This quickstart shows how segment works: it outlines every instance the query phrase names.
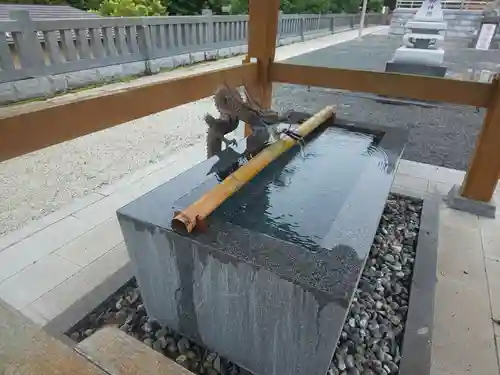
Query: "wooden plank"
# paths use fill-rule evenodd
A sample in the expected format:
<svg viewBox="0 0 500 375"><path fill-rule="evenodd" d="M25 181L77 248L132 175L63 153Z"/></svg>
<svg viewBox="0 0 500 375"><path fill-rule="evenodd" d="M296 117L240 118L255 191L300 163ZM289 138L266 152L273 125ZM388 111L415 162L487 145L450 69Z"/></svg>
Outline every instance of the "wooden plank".
<svg viewBox="0 0 500 375"><path fill-rule="evenodd" d="M130 87L106 94L98 93L89 93L87 97L73 98L46 103L29 103L3 109L0 113L0 161L2 161L104 129L212 95L218 85L223 82L233 86L240 86L247 82L255 81L258 69L254 63L207 72L136 87Z"/></svg>
<svg viewBox="0 0 500 375"><path fill-rule="evenodd" d="M0 366L2 374L31 375L106 375L106 373L67 346L46 333L33 323L0 300Z"/></svg>
<svg viewBox="0 0 500 375"><path fill-rule="evenodd" d="M114 327L105 327L77 345L76 350L110 374L117 375L192 375L193 373L178 364L160 353L147 346L142 342Z"/></svg>
<svg viewBox="0 0 500 375"><path fill-rule="evenodd" d="M475 150L461 188L461 195L471 199L486 202L490 201L495 191L497 185L500 172L500 149L499 145L500 135L500 85L498 77L491 82L494 89L494 93L488 107L481 132L477 138Z"/></svg>
<svg viewBox="0 0 500 375"><path fill-rule="evenodd" d="M273 63L270 70L271 81L276 82L338 89L419 100L437 101L481 107L487 107L493 91L492 84L469 81L465 81L392 73L307 66L280 63Z"/></svg>
<svg viewBox="0 0 500 375"><path fill-rule="evenodd" d="M272 96L272 83L269 76L269 69L275 58L277 27L278 29L279 7L279 0L253 0L249 2L249 21L248 44L248 58L257 58L257 80L248 86L250 94L265 108L270 107ZM250 126L246 123L245 128L245 135L251 134Z"/></svg>

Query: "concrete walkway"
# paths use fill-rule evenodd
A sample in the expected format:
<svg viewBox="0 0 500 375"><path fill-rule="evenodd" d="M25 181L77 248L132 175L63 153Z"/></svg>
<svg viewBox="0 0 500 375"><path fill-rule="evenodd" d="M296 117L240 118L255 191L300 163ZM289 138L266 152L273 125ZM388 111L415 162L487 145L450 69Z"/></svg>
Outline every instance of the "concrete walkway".
<svg viewBox="0 0 500 375"><path fill-rule="evenodd" d="M496 375L500 374L499 363L500 325L493 320L500 321L500 218L488 219L450 209L441 201L440 207L437 281L435 295L431 375ZM462 183L465 172L402 160L398 169L393 188L394 192L420 197L430 194L441 195L447 194L453 184ZM495 200L500 203L500 189L496 188Z"/></svg>

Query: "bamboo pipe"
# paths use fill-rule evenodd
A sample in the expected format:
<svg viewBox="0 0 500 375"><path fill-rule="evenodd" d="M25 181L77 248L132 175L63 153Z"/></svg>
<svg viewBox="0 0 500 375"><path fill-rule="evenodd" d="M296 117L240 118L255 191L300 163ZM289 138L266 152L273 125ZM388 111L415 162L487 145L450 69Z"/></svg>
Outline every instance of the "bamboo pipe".
<svg viewBox="0 0 500 375"><path fill-rule="evenodd" d="M218 207L273 161L297 143L294 139L287 136L272 144L266 148L244 165L227 177L210 191L205 194L198 200L181 212L176 212L171 224L173 229L180 232L187 233L191 233L197 224L204 223L204 219L214 211ZM306 121L295 131L303 137L310 133L321 124L334 115L334 107L329 105Z"/></svg>

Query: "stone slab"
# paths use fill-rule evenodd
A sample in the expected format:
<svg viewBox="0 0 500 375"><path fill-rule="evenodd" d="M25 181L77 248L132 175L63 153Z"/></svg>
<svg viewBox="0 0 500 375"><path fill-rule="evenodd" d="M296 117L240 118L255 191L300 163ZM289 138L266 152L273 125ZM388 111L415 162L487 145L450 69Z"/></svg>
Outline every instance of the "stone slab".
<svg viewBox="0 0 500 375"><path fill-rule="evenodd" d="M435 196L427 196L424 200L414 266L409 306L403 342L402 359L400 366L399 373L403 375L418 375L429 374L431 363L432 335L433 327L434 302L436 282L438 242L439 228L439 211L440 199Z"/></svg>
<svg viewBox="0 0 500 375"><path fill-rule="evenodd" d="M406 27L411 29L424 30L435 30L437 31L446 30L447 26L446 22L431 22L416 20L412 20L407 22Z"/></svg>
<svg viewBox="0 0 500 375"><path fill-rule="evenodd" d="M437 66L421 64L402 62L395 62L391 61L386 63L386 67L385 71L388 72L409 74L413 74L420 75L436 77L444 77L446 74L447 68L442 66Z"/></svg>
<svg viewBox="0 0 500 375"><path fill-rule="evenodd" d="M439 66L443 63L444 55L444 49L429 49L409 48L404 46L397 49L396 50L392 61L395 62L406 63L419 64L426 65Z"/></svg>
<svg viewBox="0 0 500 375"><path fill-rule="evenodd" d="M446 201L449 207L459 210L485 217L495 218L496 210L496 205L493 199L489 202L485 202L477 201L463 197L460 193L461 185L454 185L446 197Z"/></svg>
<svg viewBox="0 0 500 375"><path fill-rule="evenodd" d="M190 204L235 169L251 140L241 142L236 149L229 149L203 162L119 210L118 217L149 315L197 342L209 347L255 374L292 374L325 375L332 356L357 282L369 252L407 135L406 130L349 122L337 119L334 126L326 126L307 139L303 157L297 146L277 160L220 207L208 219L208 231L185 235L174 232L170 224L175 211Z"/></svg>

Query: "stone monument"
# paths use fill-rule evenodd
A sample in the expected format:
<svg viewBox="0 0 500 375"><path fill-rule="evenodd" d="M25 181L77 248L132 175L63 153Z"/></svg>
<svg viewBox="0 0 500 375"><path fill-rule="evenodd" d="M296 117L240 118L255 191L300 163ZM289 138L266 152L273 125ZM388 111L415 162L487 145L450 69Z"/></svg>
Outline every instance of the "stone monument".
<svg viewBox="0 0 500 375"><path fill-rule="evenodd" d="M199 164L120 209L118 217L148 314L162 323L257 375L324 375L328 369L355 289L368 255L408 132L397 128L347 122L335 119L304 140L304 157L297 145L269 165L208 217L205 229L188 234L178 233L170 226L174 213L196 201L242 162L240 155L246 146L244 141Z"/></svg>
<svg viewBox="0 0 500 375"><path fill-rule="evenodd" d="M393 59L386 64L386 72L391 72L426 75L444 77L446 73L446 67L442 66L445 51L438 45L444 40L444 36L440 33L446 31L447 25L443 18L443 13L440 0L425 0L413 19L406 24L406 28L410 30L403 37L403 43L405 44L396 50Z"/></svg>

